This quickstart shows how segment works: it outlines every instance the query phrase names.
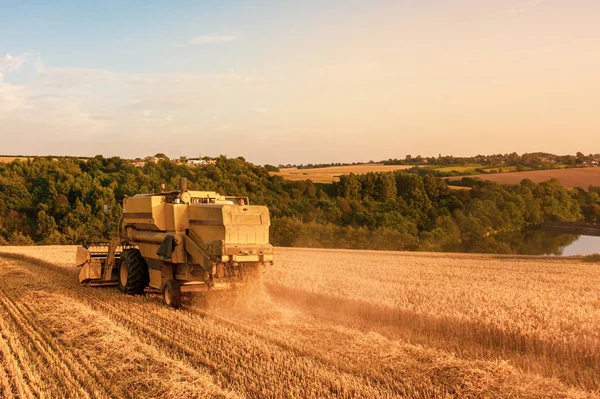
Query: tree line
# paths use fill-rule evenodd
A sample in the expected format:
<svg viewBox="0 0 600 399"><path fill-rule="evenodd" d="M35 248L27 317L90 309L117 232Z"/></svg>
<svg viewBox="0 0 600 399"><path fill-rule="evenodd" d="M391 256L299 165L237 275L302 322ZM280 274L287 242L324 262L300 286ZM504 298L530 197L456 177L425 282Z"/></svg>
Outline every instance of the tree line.
<svg viewBox="0 0 600 399"><path fill-rule="evenodd" d="M267 168L251 164L242 158L218 157L215 165L193 168L164 159L140 168L121 158L97 156L91 159L36 157L29 160L0 164L0 244L73 244L85 241L104 240L110 237L105 224L117 225L122 211L121 204L124 197L142 193L158 192L163 182L168 190L177 189L179 177L187 177L189 189L216 191L222 194L249 196L251 203L269 206L272 218L271 239L274 245L312 247L510 253L519 251L519 244L509 235L548 221L577 221L600 222L600 188L592 187L588 190L563 188L556 179L538 184L525 180L517 185L505 185L473 179L471 190L451 190L444 180L431 174L421 174L402 171L341 176L339 182L329 185L315 184L310 181L289 182L278 176L271 176Z"/></svg>
<svg viewBox="0 0 600 399"><path fill-rule="evenodd" d="M484 155L479 155L467 157L457 157L450 155L443 155L424 157L420 155L413 156L409 154L402 158L392 158L378 162L373 161L365 162L340 163L300 164L281 164L275 169L284 168L290 168L307 169L340 166L362 165L380 163L386 165L425 165L434 167L457 166L464 166L476 164L482 165L485 167L516 167L517 171L539 170L559 168L559 165L570 167L585 166L595 162L596 166L600 161L600 154L590 154L586 155L579 151L574 155L559 155L541 152L519 154L515 152L511 153ZM484 169L478 173L487 173ZM445 175L452 176L457 174L447 174Z"/></svg>
<svg viewBox="0 0 600 399"><path fill-rule="evenodd" d="M600 161L600 154L590 154L586 155L579 151L574 155L559 155L539 152L535 153L525 153L521 155L514 152L505 154L479 155L468 157L456 157L449 155L434 157L427 157L406 155L404 159L389 159L381 162L386 165L420 165L443 166L461 166L473 164L479 164L487 166L514 166L521 170L535 170L556 168L558 164L573 167L579 166L591 162L596 162Z"/></svg>

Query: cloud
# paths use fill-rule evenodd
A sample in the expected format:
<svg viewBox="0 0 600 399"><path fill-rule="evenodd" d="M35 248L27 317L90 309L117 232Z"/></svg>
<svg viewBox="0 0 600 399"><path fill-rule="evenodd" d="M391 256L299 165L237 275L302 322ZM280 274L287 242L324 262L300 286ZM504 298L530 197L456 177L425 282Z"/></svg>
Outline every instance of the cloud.
<svg viewBox="0 0 600 399"><path fill-rule="evenodd" d="M212 33L214 34L209 34L201 36L196 37L188 41L188 45L199 45L219 43L237 40L239 37L238 35L230 34L226 34Z"/></svg>
<svg viewBox="0 0 600 399"><path fill-rule="evenodd" d="M521 0L516 3L511 9L507 10L507 13L513 15L523 13L529 11L529 10L538 6L542 5L548 1L546 0Z"/></svg>
<svg viewBox="0 0 600 399"><path fill-rule="evenodd" d="M82 102L80 98L69 96L51 95L40 91L34 86L24 86L11 84L0 81L0 120L2 120L4 146L11 144L15 145L22 142L23 137L33 138L37 134L42 136L37 138L41 141L48 137L54 137L54 134L60 134L62 138L76 137L84 132L94 133L102 129L106 125L99 121L95 121L87 110L82 107Z"/></svg>
<svg viewBox="0 0 600 399"><path fill-rule="evenodd" d="M103 69L54 67L50 68L44 66L37 69L37 85L49 88L64 89L79 89L89 87L120 85L129 89L173 91L181 90L195 92L198 86L217 81L249 83L263 82L268 79L262 76L244 75L233 72L211 74L189 73L119 73Z"/></svg>
<svg viewBox="0 0 600 399"><path fill-rule="evenodd" d="M235 128L210 119L214 114L221 112L229 106L232 97L248 90L255 90L258 83L268 80L264 77L233 71L212 74L190 73L125 73L102 69L57 67L44 64L42 55L36 55L31 64L33 70L26 76L27 80L18 84L7 83L3 78L6 72L0 74L0 119L1 123L0 146L10 152L52 153L69 151L86 154L92 148L99 152L114 153L114 149L108 147L106 137L122 139L127 138L165 137L168 133L183 136L201 131L216 132ZM23 137L29 137L33 147L24 147ZM10 56L11 66L15 57ZM205 114L206 109L212 113Z"/></svg>
<svg viewBox="0 0 600 399"><path fill-rule="evenodd" d="M3 82L3 75L4 74L0 73L0 116L4 116L7 114L19 109L23 108L23 107L27 100L26 98L27 96L26 90L22 87Z"/></svg>
<svg viewBox="0 0 600 399"><path fill-rule="evenodd" d="M107 83L114 81L118 74L103 69L81 68L47 68L43 67L37 69L38 82L39 84L50 87L64 88Z"/></svg>
<svg viewBox="0 0 600 399"><path fill-rule="evenodd" d="M21 68L25 61L25 56L13 56L7 52L4 57L0 58L0 71L9 72L15 71Z"/></svg>
<svg viewBox="0 0 600 399"><path fill-rule="evenodd" d="M252 109L254 110L253 111L257 113L268 113L269 110L266 108L256 107Z"/></svg>

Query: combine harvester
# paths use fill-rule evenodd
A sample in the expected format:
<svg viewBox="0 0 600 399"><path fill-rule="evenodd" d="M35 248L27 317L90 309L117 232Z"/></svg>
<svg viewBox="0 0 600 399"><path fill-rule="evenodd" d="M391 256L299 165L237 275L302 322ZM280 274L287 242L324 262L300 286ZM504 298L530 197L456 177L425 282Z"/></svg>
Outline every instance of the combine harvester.
<svg viewBox="0 0 600 399"><path fill-rule="evenodd" d="M229 197L213 192L187 190L187 179L181 179L180 190L155 194L141 194L123 199L123 213L118 235L109 242L85 245L77 248L76 264L82 267L79 277L80 283L87 286L103 286L118 285L120 290L127 294L142 294L147 286L162 290L164 302L169 307L178 308L181 304L181 292L188 292L230 288L236 285L254 283L260 280L265 264L273 262L273 248L269 243L270 211L264 206L250 206L247 197Z"/></svg>

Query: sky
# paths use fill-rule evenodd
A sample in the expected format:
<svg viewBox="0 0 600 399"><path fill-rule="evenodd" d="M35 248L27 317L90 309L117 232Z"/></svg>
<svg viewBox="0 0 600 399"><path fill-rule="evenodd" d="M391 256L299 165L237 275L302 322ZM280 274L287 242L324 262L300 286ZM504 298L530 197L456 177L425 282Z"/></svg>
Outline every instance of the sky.
<svg viewBox="0 0 600 399"><path fill-rule="evenodd" d="M0 1L0 154L144 157L161 152L171 156L242 156L253 163L287 164L368 161L417 156L496 154L513 152L600 153L600 0L389 0L181 1Z"/></svg>

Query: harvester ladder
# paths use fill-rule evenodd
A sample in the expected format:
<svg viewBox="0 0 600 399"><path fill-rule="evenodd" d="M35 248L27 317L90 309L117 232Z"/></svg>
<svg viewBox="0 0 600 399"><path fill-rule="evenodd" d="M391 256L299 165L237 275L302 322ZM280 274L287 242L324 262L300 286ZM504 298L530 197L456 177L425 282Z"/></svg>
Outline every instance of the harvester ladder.
<svg viewBox="0 0 600 399"><path fill-rule="evenodd" d="M112 271L114 267L115 255L116 250L120 243L120 239L117 237L112 237L108 250L107 258L104 270L104 274L101 280L107 281L111 280L112 276Z"/></svg>

